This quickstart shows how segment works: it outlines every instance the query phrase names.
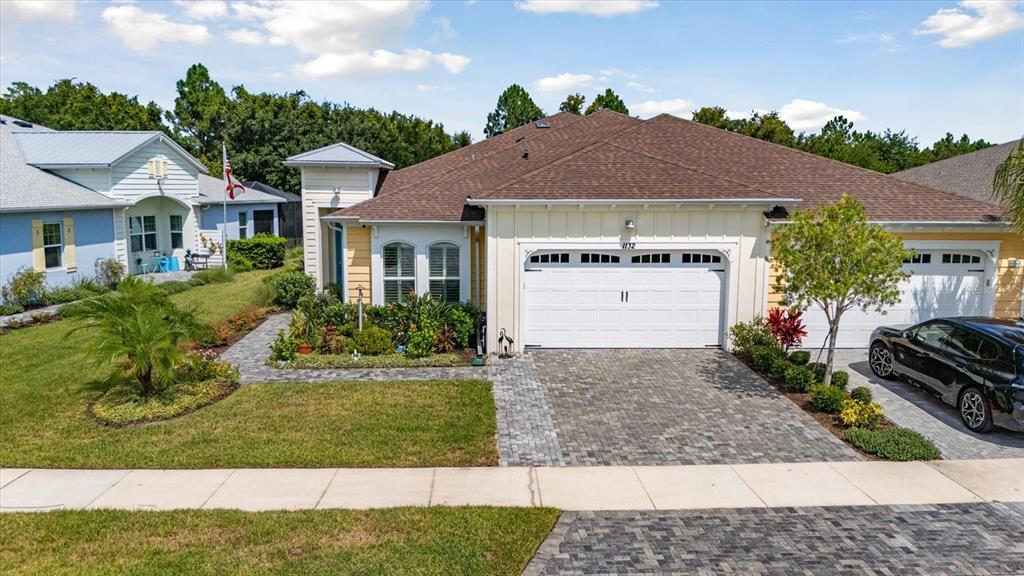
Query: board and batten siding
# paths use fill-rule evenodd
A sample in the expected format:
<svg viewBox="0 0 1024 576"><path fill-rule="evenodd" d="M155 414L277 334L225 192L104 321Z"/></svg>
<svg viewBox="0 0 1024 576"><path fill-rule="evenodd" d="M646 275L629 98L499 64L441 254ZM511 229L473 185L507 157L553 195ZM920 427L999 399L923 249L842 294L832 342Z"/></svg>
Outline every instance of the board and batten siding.
<svg viewBox="0 0 1024 576"><path fill-rule="evenodd" d="M322 243L331 240L326 233L326 225L321 222L320 217L371 198L375 187L378 174L378 168L339 167L335 166L301 167L302 181L302 229L305 272L314 277L318 290L334 281L324 275L330 275L329 267L325 265L325 258L329 251Z"/></svg>
<svg viewBox="0 0 1024 576"><path fill-rule="evenodd" d="M112 166L110 194L114 197L124 199L132 202L141 197L158 194L175 196L191 204L198 195L198 178L199 170L169 146L158 141L142 147ZM158 186L156 179L149 177L147 165L148 160L156 156L163 156L167 158L167 176L162 185Z"/></svg>
<svg viewBox="0 0 1024 576"><path fill-rule="evenodd" d="M933 241L950 242L950 247L946 250L955 250L957 241L999 241L999 253L995 274L995 287L994 316L1000 318L1019 318L1022 311L1022 291L1024 291L1024 267L1018 268L1011 267L1011 259L1024 263L1024 238L1016 234L1005 232L949 232L945 231L927 232L900 232L893 233L905 241ZM784 296L775 289L776 279L782 269L772 264L769 285L768 307L780 306Z"/></svg>
<svg viewBox="0 0 1024 576"><path fill-rule="evenodd" d="M488 348L495 351L497 335L503 327L521 345L523 332L521 324L522 267L520 261L522 244L591 243L600 244L606 249L614 249L622 241L636 242L635 251L643 251L645 245L679 244L679 248L699 249L702 244L735 245L728 256L730 275L727 284L725 329L731 323L748 320L761 313L765 297L766 267L765 223L762 208L663 206L623 206L614 207L586 206L518 207L488 207L486 261L488 328ZM631 237L624 237L624 223L628 218L636 223L636 231Z"/></svg>
<svg viewBox="0 0 1024 576"><path fill-rule="evenodd" d="M369 305L372 301L371 256L371 228L363 226L354 225L346 227L345 259L346 275L346 283L349 301L357 304L359 294L358 287L363 286L363 303Z"/></svg>
<svg viewBox="0 0 1024 576"><path fill-rule="evenodd" d="M105 193L109 192L111 185L111 177L109 168L86 168L82 169L55 169L50 171L60 176L95 191Z"/></svg>

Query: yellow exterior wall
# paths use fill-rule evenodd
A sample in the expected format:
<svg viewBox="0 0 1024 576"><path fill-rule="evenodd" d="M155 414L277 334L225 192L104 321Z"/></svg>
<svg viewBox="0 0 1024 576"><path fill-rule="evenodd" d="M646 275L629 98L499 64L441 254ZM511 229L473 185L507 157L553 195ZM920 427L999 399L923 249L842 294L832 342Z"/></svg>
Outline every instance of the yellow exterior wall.
<svg viewBox="0 0 1024 576"><path fill-rule="evenodd" d="M371 231L370 227L348 226L345 248L345 258L347 289L350 302L354 303L358 302L358 287L363 286L363 302L368 305L371 301L371 292L372 288L371 275Z"/></svg>
<svg viewBox="0 0 1024 576"><path fill-rule="evenodd" d="M1024 237L1013 233L955 232L896 232L895 235L905 240L916 241L951 241L955 240L972 241L1000 241L999 252L999 259L996 273L995 316L1003 318L1016 318L1020 317L1022 291L1024 287L1024 268L1011 268L1009 263L1010 259L1024 260ZM773 264L769 278L769 290L768 303L769 307L779 305L783 296L775 291L775 281L778 271Z"/></svg>
<svg viewBox="0 0 1024 576"><path fill-rule="evenodd" d="M486 232L485 228L481 226L476 232L471 229L470 236L471 241L470 246L470 254L471 268L470 272L471 292L470 300L482 310L486 307Z"/></svg>

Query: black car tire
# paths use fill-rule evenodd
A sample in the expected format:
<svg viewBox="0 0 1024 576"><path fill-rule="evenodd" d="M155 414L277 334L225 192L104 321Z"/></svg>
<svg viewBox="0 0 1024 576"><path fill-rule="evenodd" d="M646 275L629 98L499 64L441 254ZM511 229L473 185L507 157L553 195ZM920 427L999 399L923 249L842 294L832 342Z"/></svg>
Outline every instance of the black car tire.
<svg viewBox="0 0 1024 576"><path fill-rule="evenodd" d="M869 354L869 366L873 374L878 377L884 379L891 379L894 375L894 358L890 349L883 342L876 342L870 347Z"/></svg>
<svg viewBox="0 0 1024 576"><path fill-rule="evenodd" d="M989 433L993 428L992 412L990 403L981 390L973 386L964 389L959 396L957 407L962 421L967 428L976 433Z"/></svg>

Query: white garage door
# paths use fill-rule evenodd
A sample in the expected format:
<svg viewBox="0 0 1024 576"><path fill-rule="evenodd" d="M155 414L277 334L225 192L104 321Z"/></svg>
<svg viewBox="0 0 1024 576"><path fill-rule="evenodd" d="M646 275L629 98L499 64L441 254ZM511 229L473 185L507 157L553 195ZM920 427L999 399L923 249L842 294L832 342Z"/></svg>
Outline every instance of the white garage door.
<svg viewBox="0 0 1024 576"><path fill-rule="evenodd" d="M643 252L627 251L562 251L533 253L527 261L524 274L524 344L528 346L614 348L703 347L720 345L721 315L725 269L721 256L712 252L674 251Z"/></svg>
<svg viewBox="0 0 1024 576"><path fill-rule="evenodd" d="M902 296L898 303L882 312L853 310L845 312L840 322L837 346L845 348L867 348L872 330L882 325L912 324L936 317L946 317L986 315L984 293L984 258L980 253L969 251L924 251L917 254L913 262L905 265L904 270L912 274L902 287ZM802 345L815 349L827 344L828 326L823 311L813 305L804 315L808 334Z"/></svg>

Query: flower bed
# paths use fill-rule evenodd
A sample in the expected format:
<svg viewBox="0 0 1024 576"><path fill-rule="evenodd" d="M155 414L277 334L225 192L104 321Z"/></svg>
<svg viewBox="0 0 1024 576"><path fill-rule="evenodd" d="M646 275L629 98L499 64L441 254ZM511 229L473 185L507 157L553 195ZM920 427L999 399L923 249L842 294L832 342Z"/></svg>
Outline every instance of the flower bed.
<svg viewBox="0 0 1024 576"><path fill-rule="evenodd" d="M782 347L768 323L758 317L751 322L737 324L729 331L736 356L816 420L822 426L867 457L891 460L929 460L941 458L941 452L931 441L915 432L900 428L885 418L882 406L873 400L870 389L861 386L846 392L850 374L843 371L833 371L831 385L825 386L821 383L826 367L819 363L808 363L811 355L800 351L789 353Z"/></svg>
<svg viewBox="0 0 1024 576"><path fill-rule="evenodd" d="M288 330L282 330L270 347L269 365L278 367L329 368L368 368L462 366L470 364L474 355L475 321L481 312L471 303L444 303L425 295L420 297L410 296L406 302L381 306L364 306L361 319L357 305L344 303L330 291L320 294L303 296L298 300Z"/></svg>

